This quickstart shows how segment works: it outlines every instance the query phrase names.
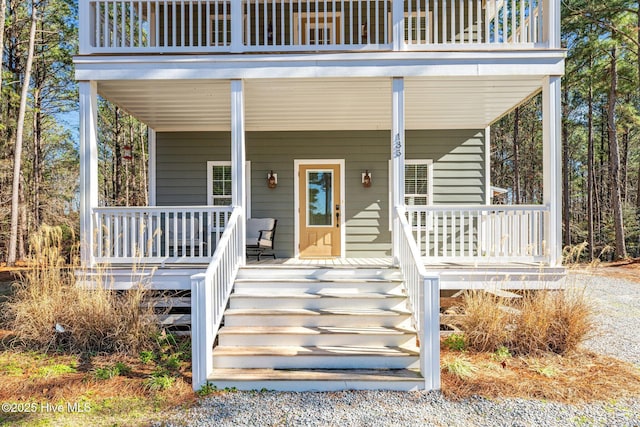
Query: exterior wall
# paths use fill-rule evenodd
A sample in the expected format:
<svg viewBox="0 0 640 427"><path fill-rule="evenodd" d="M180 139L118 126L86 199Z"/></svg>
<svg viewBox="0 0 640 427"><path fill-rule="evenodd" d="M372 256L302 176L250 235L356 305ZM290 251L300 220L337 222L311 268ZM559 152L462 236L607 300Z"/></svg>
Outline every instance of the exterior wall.
<svg viewBox="0 0 640 427"><path fill-rule="evenodd" d="M251 161L251 209L253 217L274 217L279 220L275 243L279 257L292 257L294 252L294 159L345 159L345 201L346 251L348 257L365 257L388 256L391 250L391 237L389 227L389 169L390 131L328 131L324 132L248 132L246 136L247 160ZM482 204L484 199L484 130L452 130L448 131L407 131L406 159L432 159L434 164L434 203L439 204ZM212 160L230 160L230 134L226 132L158 132L157 137L157 205L206 205L206 162ZM274 189L267 188L266 177L270 169L278 174L278 186ZM364 188L361 183L361 175L366 169L372 174L372 187Z"/></svg>

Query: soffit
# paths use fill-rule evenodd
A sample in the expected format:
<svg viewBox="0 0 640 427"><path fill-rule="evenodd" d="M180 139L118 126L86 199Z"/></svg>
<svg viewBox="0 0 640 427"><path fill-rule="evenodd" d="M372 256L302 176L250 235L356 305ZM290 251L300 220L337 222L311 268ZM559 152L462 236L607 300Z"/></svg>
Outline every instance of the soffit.
<svg viewBox="0 0 640 427"><path fill-rule="evenodd" d="M283 79L257 79L245 81L245 127L247 131L302 130L346 130L391 129L391 78L361 78ZM517 105L540 89L543 77L472 77L440 78L418 77L405 79L405 121L407 129L458 129L483 128ZM114 81L100 81L98 86L100 95L118 105L158 131L230 130L230 84L228 80Z"/></svg>

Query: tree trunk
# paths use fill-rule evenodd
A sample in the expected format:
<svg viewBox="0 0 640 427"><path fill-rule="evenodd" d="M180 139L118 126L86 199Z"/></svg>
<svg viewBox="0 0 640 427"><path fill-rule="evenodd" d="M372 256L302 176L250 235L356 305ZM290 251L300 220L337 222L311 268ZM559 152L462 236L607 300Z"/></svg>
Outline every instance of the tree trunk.
<svg viewBox="0 0 640 427"><path fill-rule="evenodd" d="M621 167L620 172L621 173L620 182L621 199L623 203L627 203L627 187L628 183L627 179L628 159L629 142L630 136L630 129L626 126L624 132L622 136Z"/></svg>
<svg viewBox="0 0 640 427"><path fill-rule="evenodd" d="M114 157L113 186L114 191L113 194L113 200L115 207L121 202L122 182L122 156L120 142L120 132L119 107L115 105L114 114Z"/></svg>
<svg viewBox="0 0 640 427"><path fill-rule="evenodd" d="M519 136L519 130L520 108L516 107L514 114L513 143L514 169L514 198L515 196L514 204L521 204L521 195L519 165L519 144L518 140Z"/></svg>
<svg viewBox="0 0 640 427"><path fill-rule="evenodd" d="M588 169L587 198L588 234L588 250L590 262L594 260L595 239L594 238L594 146L593 123L593 89L591 77L589 82L588 99L588 146L587 169ZM590 58L590 70L592 67L592 62Z"/></svg>
<svg viewBox="0 0 640 427"><path fill-rule="evenodd" d="M20 259L26 259L26 250L25 237L29 235L29 231L27 213L25 192L24 178L21 171L20 183L19 188L20 217L19 226L18 241L17 254Z"/></svg>
<svg viewBox="0 0 640 427"><path fill-rule="evenodd" d="M34 100L33 137L33 155L32 190L33 194L32 201L32 211L33 219L35 224L40 224L42 220L42 211L40 199L42 176L42 123L41 104L42 100L40 95L41 93L40 88L34 88L33 95Z"/></svg>
<svg viewBox="0 0 640 427"><path fill-rule="evenodd" d="M620 158L617 135L615 111L617 98L617 52L615 47L611 51L612 56L611 61L611 84L609 96L608 111L608 130L610 149L611 192L611 201L613 213L615 230L615 256L618 258L626 258L627 254L626 250L621 198L620 189Z"/></svg>
<svg viewBox="0 0 640 427"><path fill-rule="evenodd" d="M14 166L12 192L11 223L9 249L7 261L8 265L15 265L16 258L18 231L19 207L19 192L21 169L21 162L27 99L29 90L31 70L33 61L37 18L36 3L32 3L28 53L20 102L17 126L15 150L14 151Z"/></svg>
<svg viewBox="0 0 640 427"><path fill-rule="evenodd" d="M2 100L2 75L4 67L3 68L4 54L4 34L6 18L6 0L0 0L0 50L3 54L0 57L0 100Z"/></svg>

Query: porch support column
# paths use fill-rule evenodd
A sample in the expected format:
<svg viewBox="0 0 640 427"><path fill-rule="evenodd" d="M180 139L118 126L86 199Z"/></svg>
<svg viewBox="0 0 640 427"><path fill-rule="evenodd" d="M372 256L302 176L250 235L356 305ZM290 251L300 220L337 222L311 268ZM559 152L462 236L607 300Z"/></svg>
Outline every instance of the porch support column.
<svg viewBox="0 0 640 427"><path fill-rule="evenodd" d="M245 234L246 218L246 184L245 179L246 175L245 166L246 157L245 140L245 122L244 99L244 85L243 80L231 80L231 158L232 180L232 206L241 208L241 215L239 223L242 247L246 247L246 238ZM246 261L246 255L243 249L242 254L241 265L245 265Z"/></svg>
<svg viewBox="0 0 640 427"><path fill-rule="evenodd" d="M400 221L395 216L395 210L396 206L405 205L404 188L405 139L405 112L404 89L404 79L400 77L394 77L392 81L392 121L391 144L392 172L391 182L392 184L392 208L393 228L392 233L393 249L392 253L395 263L399 254Z"/></svg>
<svg viewBox="0 0 640 427"><path fill-rule="evenodd" d="M92 209L98 206L98 160L97 137L97 83L93 81L79 81L80 133L80 225L81 261L83 266L89 267L94 264L94 250L95 244L92 222Z"/></svg>
<svg viewBox="0 0 640 427"><path fill-rule="evenodd" d="M487 126L484 133L485 139L484 150L485 148L485 205L489 205L492 204L492 200L493 194L491 186L491 164L490 160L491 154L490 148L491 136L491 127Z"/></svg>
<svg viewBox="0 0 640 427"><path fill-rule="evenodd" d="M156 152L157 154L156 145L156 132L153 128L148 128L148 184L149 206L156 206L157 202L156 195Z"/></svg>
<svg viewBox="0 0 640 427"><path fill-rule="evenodd" d="M551 266L560 265L562 261L562 225L561 221L562 207L562 184L561 180L562 174L561 160L562 156L561 137L561 79L558 75L544 78L542 87L543 133L543 202L549 209L549 218L545 238L547 242L547 248L549 255L549 262Z"/></svg>

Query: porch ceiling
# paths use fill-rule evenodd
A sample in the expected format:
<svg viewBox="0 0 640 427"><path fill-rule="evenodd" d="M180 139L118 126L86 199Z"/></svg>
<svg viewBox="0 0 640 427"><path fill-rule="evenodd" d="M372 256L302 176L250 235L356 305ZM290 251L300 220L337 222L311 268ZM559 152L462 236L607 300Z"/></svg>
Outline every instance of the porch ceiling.
<svg viewBox="0 0 640 427"><path fill-rule="evenodd" d="M246 130L348 130L391 129L391 80L387 78L343 78L299 79L258 79L245 81ZM542 76L522 77L464 77L446 78L414 77L405 79L406 129L460 129L483 128L541 88ZM205 80L129 81L99 81L98 88L100 95L118 105L158 131L199 130L230 130L230 85L228 80Z"/></svg>

